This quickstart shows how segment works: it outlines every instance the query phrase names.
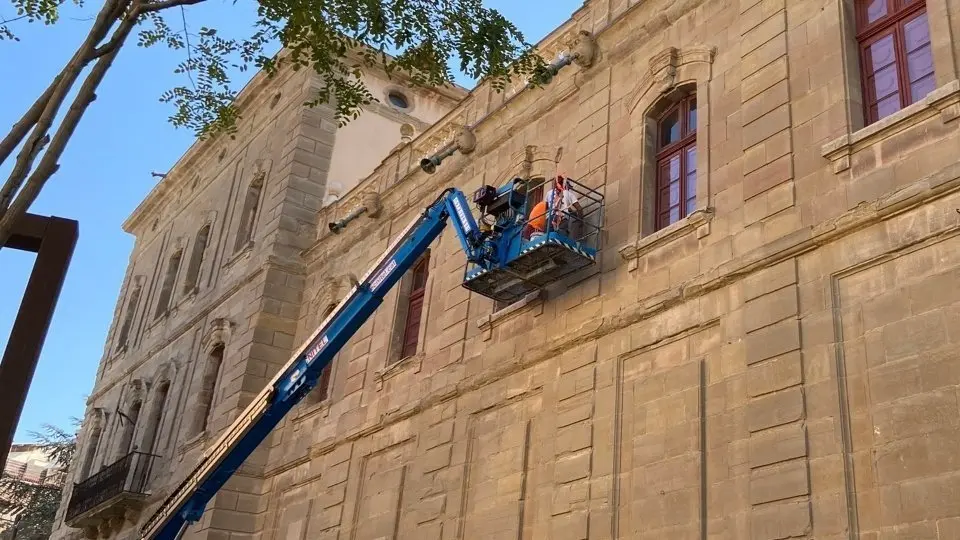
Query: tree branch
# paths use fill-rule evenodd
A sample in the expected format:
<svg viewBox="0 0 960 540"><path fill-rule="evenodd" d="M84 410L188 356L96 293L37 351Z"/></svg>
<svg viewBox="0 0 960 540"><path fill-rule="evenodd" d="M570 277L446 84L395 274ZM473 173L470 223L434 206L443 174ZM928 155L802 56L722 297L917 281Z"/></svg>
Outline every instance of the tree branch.
<svg viewBox="0 0 960 540"><path fill-rule="evenodd" d="M45 183L59 168L57 162L89 105L97 98L95 92L120 50L119 47L107 53L98 60L85 79L52 140L49 148L44 154L36 168L27 180L23 189L0 219L0 247L4 244L9 237L16 222L35 200ZM135 25L137 18L133 12L123 19L114 36L120 36L119 42L122 43Z"/></svg>
<svg viewBox="0 0 960 540"><path fill-rule="evenodd" d="M158 11L172 7L181 6L192 5L204 2L205 0L163 0L161 1L141 5L138 10L138 14L143 14Z"/></svg>
<svg viewBox="0 0 960 540"><path fill-rule="evenodd" d="M19 189L28 175L40 143L47 134L67 94L79 77L83 69L90 61L84 59L87 54L106 34L113 25L112 17L120 5L124 5L130 0L107 0L101 9L93 26L84 41L45 93L34 104L3 141L0 151L5 153L4 160L26 136L25 141L12 170L0 193L0 220L7 221L9 205L9 201ZM27 135L32 125L33 130Z"/></svg>
<svg viewBox="0 0 960 540"><path fill-rule="evenodd" d="M62 73L55 78L51 84L12 128L8 134L0 143L0 163L4 163L9 156L26 135L30 129L37 121L50 98L54 89L59 83L62 78ZM2 193L6 193L6 184ZM0 209L5 208L1 204Z"/></svg>

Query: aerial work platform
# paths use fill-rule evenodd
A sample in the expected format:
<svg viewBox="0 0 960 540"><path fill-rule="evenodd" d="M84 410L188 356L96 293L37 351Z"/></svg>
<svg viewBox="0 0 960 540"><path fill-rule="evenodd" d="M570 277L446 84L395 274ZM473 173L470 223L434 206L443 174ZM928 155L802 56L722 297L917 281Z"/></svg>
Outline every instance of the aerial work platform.
<svg viewBox="0 0 960 540"><path fill-rule="evenodd" d="M496 240L497 253L491 264L468 263L464 277L463 287L500 302L511 303L583 269L595 263L600 244L604 202L602 194L572 179L560 177L549 179L525 180L517 178L491 195L488 187L482 188L473 195L481 210L480 225L491 228L491 235L500 237ZM546 204L560 200L561 204ZM569 203L569 207L564 209L564 202Z"/></svg>

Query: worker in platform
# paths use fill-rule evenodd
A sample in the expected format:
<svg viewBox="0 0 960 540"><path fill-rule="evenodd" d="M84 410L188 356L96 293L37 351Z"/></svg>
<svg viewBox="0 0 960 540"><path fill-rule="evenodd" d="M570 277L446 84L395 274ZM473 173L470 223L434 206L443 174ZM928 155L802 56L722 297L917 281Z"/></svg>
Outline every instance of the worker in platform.
<svg viewBox="0 0 960 540"><path fill-rule="evenodd" d="M533 230L532 239L545 232L546 228L546 220L550 218L550 228L563 234L574 240L578 240L581 227L582 213L582 208L575 192L570 185L569 180L561 175L556 175L552 187L546 194L545 199L534 206L530 213L530 226ZM559 200L559 204L554 203Z"/></svg>

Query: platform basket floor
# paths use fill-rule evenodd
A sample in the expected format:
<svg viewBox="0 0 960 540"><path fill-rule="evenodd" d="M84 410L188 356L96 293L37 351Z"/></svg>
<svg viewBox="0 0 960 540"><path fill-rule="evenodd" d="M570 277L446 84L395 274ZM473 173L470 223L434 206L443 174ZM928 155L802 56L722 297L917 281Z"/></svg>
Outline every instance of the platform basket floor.
<svg viewBox="0 0 960 540"><path fill-rule="evenodd" d="M594 263L595 259L586 253L553 238L522 253L503 268L499 268L468 277L464 283L464 287L477 293L501 302L514 302L537 290L557 281Z"/></svg>

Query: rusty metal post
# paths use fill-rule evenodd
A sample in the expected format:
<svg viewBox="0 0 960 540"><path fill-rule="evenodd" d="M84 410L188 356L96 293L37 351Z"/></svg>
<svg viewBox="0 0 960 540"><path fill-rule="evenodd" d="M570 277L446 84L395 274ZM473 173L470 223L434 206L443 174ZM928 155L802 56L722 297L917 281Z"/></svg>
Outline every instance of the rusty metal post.
<svg viewBox="0 0 960 540"><path fill-rule="evenodd" d="M33 252L37 254L21 304L0 363L0 424L0 463L5 463L8 455L24 404L78 237L78 225L76 221L50 216L41 216L29 213L24 215L4 247Z"/></svg>

